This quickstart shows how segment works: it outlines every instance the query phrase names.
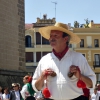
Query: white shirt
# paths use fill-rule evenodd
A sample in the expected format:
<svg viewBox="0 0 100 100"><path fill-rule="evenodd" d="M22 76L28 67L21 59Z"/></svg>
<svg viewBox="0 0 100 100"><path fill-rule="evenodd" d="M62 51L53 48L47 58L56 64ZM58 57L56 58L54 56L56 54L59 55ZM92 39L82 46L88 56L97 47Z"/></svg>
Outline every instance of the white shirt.
<svg viewBox="0 0 100 100"><path fill-rule="evenodd" d="M20 92L24 100L25 98L26 100L26 97L30 96L30 92L29 94L27 87L27 84L25 84L22 88L22 90Z"/></svg>
<svg viewBox="0 0 100 100"><path fill-rule="evenodd" d="M91 96L91 100L96 100L96 94L94 92ZM98 100L99 100L99 99L98 98Z"/></svg>
<svg viewBox="0 0 100 100"><path fill-rule="evenodd" d="M6 100L10 98L10 94L5 94L5 93L2 95L3 99L4 100Z"/></svg>
<svg viewBox="0 0 100 100"><path fill-rule="evenodd" d="M19 91L15 91L16 100L20 100L20 96Z"/></svg>
<svg viewBox="0 0 100 100"><path fill-rule="evenodd" d="M0 94L0 99L2 100L3 99L2 94L1 92Z"/></svg>
<svg viewBox="0 0 100 100"><path fill-rule="evenodd" d="M88 77L92 80L93 86L94 87L95 87L96 81L96 76L94 72L93 72L91 68L88 64L86 58L80 53L74 51L68 50L67 52L61 60L60 60L52 53L50 53L46 55L43 57L42 58L39 63L37 67L33 76L32 85L34 90L37 91L38 91L35 86L35 83L41 74L45 69L50 68L55 71L57 75L55 76L57 77L53 77L49 76L47 79L47 85L52 96L51 98L54 99L61 99L59 100L63 99L67 100L76 98L80 96L81 95L83 95L83 93L82 89L77 87L77 83L78 79L74 76L71 78L68 77L68 75L69 69L71 65L75 65L79 67L82 74Z"/></svg>
<svg viewBox="0 0 100 100"><path fill-rule="evenodd" d="M94 100L99 100L100 95L100 91L97 91L96 95L96 99Z"/></svg>

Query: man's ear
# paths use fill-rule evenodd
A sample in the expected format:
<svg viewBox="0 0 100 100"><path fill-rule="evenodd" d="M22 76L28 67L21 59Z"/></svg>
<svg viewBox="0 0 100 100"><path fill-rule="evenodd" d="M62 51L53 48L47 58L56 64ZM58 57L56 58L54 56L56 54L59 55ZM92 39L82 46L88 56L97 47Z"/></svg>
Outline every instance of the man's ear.
<svg viewBox="0 0 100 100"><path fill-rule="evenodd" d="M69 40L69 37L67 36L65 37L64 38L66 42Z"/></svg>

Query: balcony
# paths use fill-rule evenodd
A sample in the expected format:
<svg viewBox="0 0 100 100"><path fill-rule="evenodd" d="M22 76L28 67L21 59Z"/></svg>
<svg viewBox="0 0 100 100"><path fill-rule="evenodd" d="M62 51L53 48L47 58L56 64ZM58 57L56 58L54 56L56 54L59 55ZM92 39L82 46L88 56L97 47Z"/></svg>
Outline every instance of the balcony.
<svg viewBox="0 0 100 100"><path fill-rule="evenodd" d="M26 63L30 63L34 61L33 60L26 60Z"/></svg>
<svg viewBox="0 0 100 100"><path fill-rule="evenodd" d="M94 61L93 64L94 70L96 68L100 68L100 61Z"/></svg>
<svg viewBox="0 0 100 100"><path fill-rule="evenodd" d="M25 44L25 47L28 48L34 48L34 43L29 43L31 44Z"/></svg>
<svg viewBox="0 0 100 100"><path fill-rule="evenodd" d="M38 64L38 62L35 62L32 60L28 61L26 61L26 66L37 66Z"/></svg>
<svg viewBox="0 0 100 100"><path fill-rule="evenodd" d="M92 46L88 46L87 48L92 48Z"/></svg>

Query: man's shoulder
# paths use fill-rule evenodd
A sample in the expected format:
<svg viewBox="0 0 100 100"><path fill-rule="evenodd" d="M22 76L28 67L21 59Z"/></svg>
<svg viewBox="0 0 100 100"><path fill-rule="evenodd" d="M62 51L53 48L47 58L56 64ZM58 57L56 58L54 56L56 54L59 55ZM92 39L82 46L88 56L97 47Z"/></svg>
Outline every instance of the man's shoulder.
<svg viewBox="0 0 100 100"><path fill-rule="evenodd" d="M13 90L12 90L10 91L10 95L12 95L16 92Z"/></svg>
<svg viewBox="0 0 100 100"><path fill-rule="evenodd" d="M15 92L14 90L11 90L10 93Z"/></svg>
<svg viewBox="0 0 100 100"><path fill-rule="evenodd" d="M76 61L85 60L85 58L82 54L82 53L74 51L71 50L70 53L71 58Z"/></svg>
<svg viewBox="0 0 100 100"><path fill-rule="evenodd" d="M73 56L78 56L76 57L83 56L82 53L71 50L70 49L70 54Z"/></svg>

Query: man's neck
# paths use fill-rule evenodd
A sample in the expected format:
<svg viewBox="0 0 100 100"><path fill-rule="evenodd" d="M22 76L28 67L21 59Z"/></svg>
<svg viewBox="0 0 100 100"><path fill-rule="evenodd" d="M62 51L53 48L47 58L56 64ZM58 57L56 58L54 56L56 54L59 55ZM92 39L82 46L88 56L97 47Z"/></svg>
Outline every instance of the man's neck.
<svg viewBox="0 0 100 100"><path fill-rule="evenodd" d="M58 53L53 49L53 52L58 59L61 60L68 50L68 49L67 45L66 47L63 51Z"/></svg>
<svg viewBox="0 0 100 100"><path fill-rule="evenodd" d="M65 50L67 46L65 46L58 48L54 48L55 52L57 53L61 53Z"/></svg>

